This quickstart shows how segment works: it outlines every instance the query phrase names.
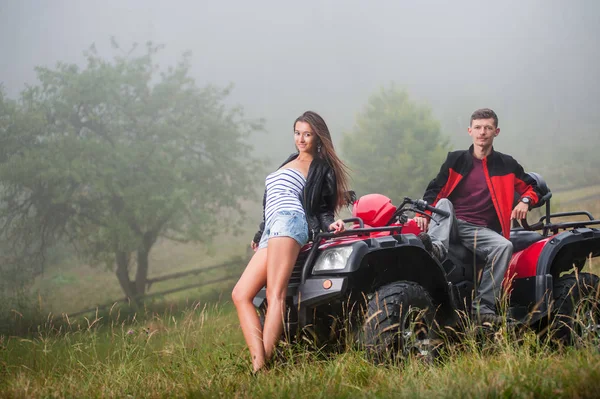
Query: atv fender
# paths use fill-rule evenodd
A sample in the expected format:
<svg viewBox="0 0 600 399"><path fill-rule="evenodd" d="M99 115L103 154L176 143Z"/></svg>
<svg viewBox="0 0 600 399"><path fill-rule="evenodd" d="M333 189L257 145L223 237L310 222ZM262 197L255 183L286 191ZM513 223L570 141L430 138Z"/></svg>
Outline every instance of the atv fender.
<svg viewBox="0 0 600 399"><path fill-rule="evenodd" d="M570 270L575 266L580 270L584 266L585 262L588 257L595 257L600 255L600 230L593 228L577 228L575 229L562 232L551 238L545 245L540 254L537 264L536 275L542 275L549 274L557 278L561 272Z"/></svg>
<svg viewBox="0 0 600 399"><path fill-rule="evenodd" d="M519 319L526 319L531 323L535 322L547 316L553 296L553 283L563 273L576 267L580 272L583 267L587 258L600 255L600 230L592 228L578 228L562 232L554 236L534 244L520 254L521 258L531 257L531 260L524 260L522 265L518 265L513 272L516 278L510 282L511 296L512 316ZM536 262L534 254L539 254ZM544 246L540 250L539 246Z"/></svg>
<svg viewBox="0 0 600 399"><path fill-rule="evenodd" d="M436 305L437 316L441 316L443 320L453 317L456 306L454 299L451 293L451 286L446 278L446 274L441 264L426 251L421 241L413 233L404 235L373 238L368 250L363 256L360 262L353 263L361 268L368 268L368 275L372 278L373 288L396 281L411 281L420 285L430 294Z"/></svg>

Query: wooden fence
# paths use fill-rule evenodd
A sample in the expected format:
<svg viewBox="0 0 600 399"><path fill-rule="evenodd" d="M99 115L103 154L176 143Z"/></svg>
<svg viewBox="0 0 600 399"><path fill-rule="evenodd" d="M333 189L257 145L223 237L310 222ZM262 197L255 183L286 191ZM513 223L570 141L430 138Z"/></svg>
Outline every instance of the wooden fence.
<svg viewBox="0 0 600 399"><path fill-rule="evenodd" d="M238 272L247 263L247 259L240 257L236 257L224 263L207 267L193 269L186 271L168 274L153 278L147 279L147 291L150 291L151 286L155 283L195 275L200 275L215 270L224 270L229 273L224 276L207 280L197 283L187 284L174 288L152 293L148 293L132 298L124 298L116 300L94 307L68 314L69 318L109 308L113 306L117 303L129 303L133 300L142 300L158 296L165 295L193 288L201 287L226 281L239 277L239 273L231 274L230 270Z"/></svg>

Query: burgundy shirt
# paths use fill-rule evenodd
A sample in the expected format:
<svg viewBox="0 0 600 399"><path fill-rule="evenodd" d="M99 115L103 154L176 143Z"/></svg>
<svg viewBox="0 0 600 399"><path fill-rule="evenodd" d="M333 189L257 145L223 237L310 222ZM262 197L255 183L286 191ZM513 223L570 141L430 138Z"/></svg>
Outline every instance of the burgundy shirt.
<svg viewBox="0 0 600 399"><path fill-rule="evenodd" d="M496 211L494 207L484 173L482 160L473 157L473 169L465 176L452 193L449 198L454 207L456 217L472 224L487 227L497 231L500 227Z"/></svg>

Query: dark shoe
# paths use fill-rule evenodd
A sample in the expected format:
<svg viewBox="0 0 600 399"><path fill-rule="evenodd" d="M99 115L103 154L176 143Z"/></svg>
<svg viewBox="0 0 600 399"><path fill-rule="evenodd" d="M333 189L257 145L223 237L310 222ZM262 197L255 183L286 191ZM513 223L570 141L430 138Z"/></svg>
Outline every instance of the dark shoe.
<svg viewBox="0 0 600 399"><path fill-rule="evenodd" d="M420 232L417 237L421 240L425 248L428 252L431 252L433 248L433 244L430 236L425 232Z"/></svg>
<svg viewBox="0 0 600 399"><path fill-rule="evenodd" d="M480 325L485 326L492 327L501 325L506 321L504 317L501 316L494 313L483 313L485 314L480 314L475 316L476 323Z"/></svg>
<svg viewBox="0 0 600 399"><path fill-rule="evenodd" d="M474 318L478 324L483 325L499 326L500 325L505 324L509 327L521 327L522 323L510 317L505 316L501 316L494 313L485 313L478 316L475 314Z"/></svg>
<svg viewBox="0 0 600 399"><path fill-rule="evenodd" d="M440 262L442 262L444 258L444 255L441 250L439 246L433 243L430 236L424 232L418 233L418 237L422 242L426 250L435 258Z"/></svg>
<svg viewBox="0 0 600 399"><path fill-rule="evenodd" d="M515 319L498 315L493 313L488 313L477 316L473 316L474 324L480 328L489 332L494 332L506 327L506 332L513 334L513 337L517 338L528 329L527 325L522 323Z"/></svg>

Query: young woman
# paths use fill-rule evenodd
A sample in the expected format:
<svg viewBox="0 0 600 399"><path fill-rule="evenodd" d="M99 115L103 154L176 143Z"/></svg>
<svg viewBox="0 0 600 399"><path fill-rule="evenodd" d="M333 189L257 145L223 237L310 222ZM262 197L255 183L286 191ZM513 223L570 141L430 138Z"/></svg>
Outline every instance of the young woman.
<svg viewBox="0 0 600 399"><path fill-rule="evenodd" d="M282 334L287 286L300 249L320 231L342 232L345 224L340 220L334 221L334 214L344 202L348 178L346 167L336 154L327 125L320 115L308 110L294 121L294 137L297 153L293 154L274 172L267 176L263 205L263 220L251 244L254 254L232 292L232 298L237 310L244 337L251 354L254 373L262 368L272 356L279 338ZM253 298L265 285L268 306L263 329L252 302Z"/></svg>

